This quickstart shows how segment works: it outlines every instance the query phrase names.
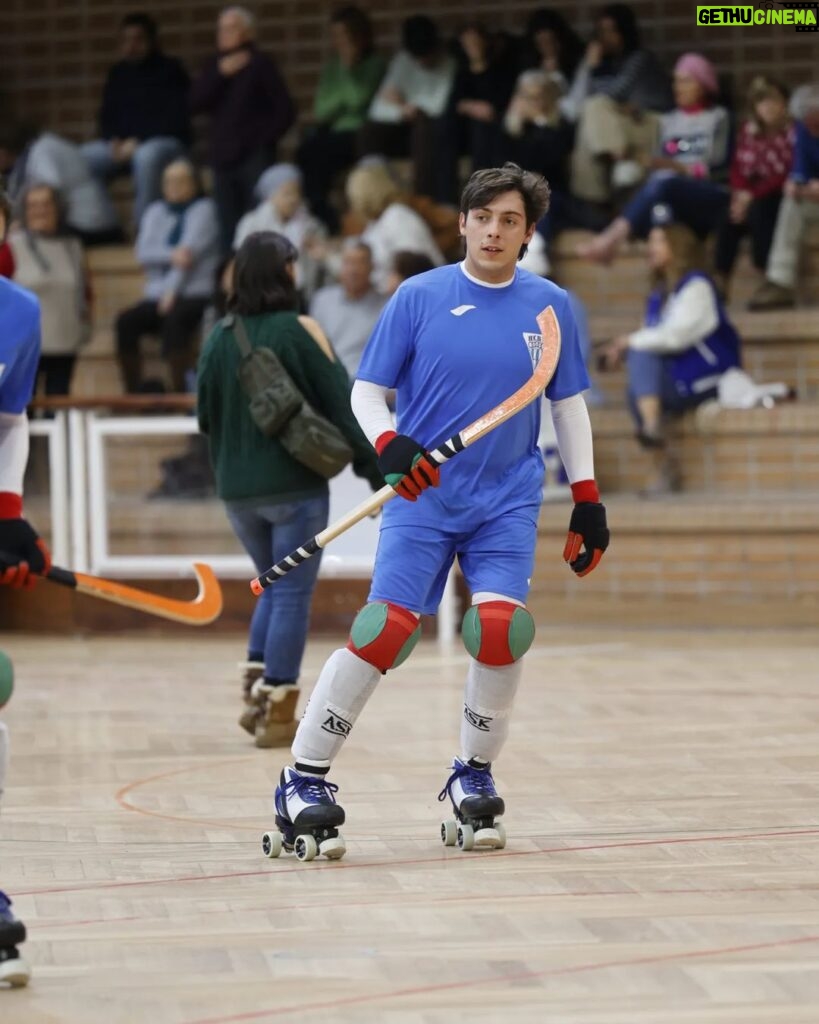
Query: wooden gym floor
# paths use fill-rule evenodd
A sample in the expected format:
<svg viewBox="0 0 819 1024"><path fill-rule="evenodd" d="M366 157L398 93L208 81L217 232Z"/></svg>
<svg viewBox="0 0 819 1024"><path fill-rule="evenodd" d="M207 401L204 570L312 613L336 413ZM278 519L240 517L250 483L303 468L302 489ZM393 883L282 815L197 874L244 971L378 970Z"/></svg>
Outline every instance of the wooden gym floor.
<svg viewBox="0 0 819 1024"><path fill-rule="evenodd" d="M272 821L269 798L284 753L256 750L234 722L240 706L234 668L242 643L190 632L175 639L56 639L0 635L17 668L17 690L4 715L12 734L12 764L0 827L0 880L31 932L24 950L34 970L29 989L0 992L2 1024L238 1024L279 1020L376 1024L525 1021L564 1024L815 1024L819 1017L819 642L815 632L596 632L541 628L528 661L508 747L495 773L506 804L507 850L466 854L439 844L437 795L456 747L464 657L460 649L443 658L431 643L384 680L341 756L334 775L347 816L347 857L338 863L264 860L258 840ZM304 676L311 681L332 645L325 640L311 643Z"/></svg>

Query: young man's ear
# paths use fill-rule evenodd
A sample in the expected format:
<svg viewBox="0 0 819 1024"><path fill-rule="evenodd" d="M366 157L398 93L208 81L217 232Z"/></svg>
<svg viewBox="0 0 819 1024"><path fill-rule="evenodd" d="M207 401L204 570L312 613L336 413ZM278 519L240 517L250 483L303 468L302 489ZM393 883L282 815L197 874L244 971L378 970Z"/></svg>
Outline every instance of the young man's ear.
<svg viewBox="0 0 819 1024"><path fill-rule="evenodd" d="M459 215L459 232L462 237L465 235L466 216L462 211Z"/></svg>
<svg viewBox="0 0 819 1024"><path fill-rule="evenodd" d="M525 235L523 240L523 244L528 245L532 238L535 232L537 225L533 222L528 228Z"/></svg>

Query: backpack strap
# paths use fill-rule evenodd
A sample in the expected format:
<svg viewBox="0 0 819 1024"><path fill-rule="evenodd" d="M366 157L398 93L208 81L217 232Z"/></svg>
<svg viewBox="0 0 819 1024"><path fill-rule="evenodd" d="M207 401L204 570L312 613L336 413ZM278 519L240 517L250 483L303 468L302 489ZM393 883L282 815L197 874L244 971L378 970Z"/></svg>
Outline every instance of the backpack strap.
<svg viewBox="0 0 819 1024"><path fill-rule="evenodd" d="M253 353L253 348L250 341L244 324L241 318L232 314L228 314L222 321L224 327L231 332L243 358L249 357Z"/></svg>

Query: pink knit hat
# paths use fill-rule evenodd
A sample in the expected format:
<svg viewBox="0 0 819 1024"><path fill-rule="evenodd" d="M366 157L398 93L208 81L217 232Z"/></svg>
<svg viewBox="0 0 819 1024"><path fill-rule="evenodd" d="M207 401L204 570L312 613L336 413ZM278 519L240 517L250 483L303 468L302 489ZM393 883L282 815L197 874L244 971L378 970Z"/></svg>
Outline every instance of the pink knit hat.
<svg viewBox="0 0 819 1024"><path fill-rule="evenodd" d="M686 53L680 57L676 63L673 73L693 78L712 96L718 95L719 87L716 71L710 61L699 53Z"/></svg>

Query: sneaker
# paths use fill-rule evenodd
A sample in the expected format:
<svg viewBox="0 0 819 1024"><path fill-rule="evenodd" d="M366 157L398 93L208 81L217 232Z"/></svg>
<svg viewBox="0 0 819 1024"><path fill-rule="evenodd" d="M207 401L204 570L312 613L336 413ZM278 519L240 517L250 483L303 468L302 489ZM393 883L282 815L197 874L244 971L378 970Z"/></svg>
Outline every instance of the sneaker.
<svg viewBox="0 0 819 1024"><path fill-rule="evenodd" d="M748 310L757 311L791 308L796 304L794 289L782 286L771 281L766 280L755 292L748 304Z"/></svg>

